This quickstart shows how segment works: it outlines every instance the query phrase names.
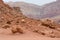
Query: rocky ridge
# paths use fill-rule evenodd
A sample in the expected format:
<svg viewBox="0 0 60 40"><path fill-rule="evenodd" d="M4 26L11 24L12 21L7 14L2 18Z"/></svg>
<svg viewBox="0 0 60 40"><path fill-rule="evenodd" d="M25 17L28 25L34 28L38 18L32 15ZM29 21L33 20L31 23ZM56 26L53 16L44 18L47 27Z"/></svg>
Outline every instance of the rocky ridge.
<svg viewBox="0 0 60 40"><path fill-rule="evenodd" d="M60 20L59 15L60 17L60 10L59 12L60 8L60 0L56 0L56 1L46 4L42 6L36 7L38 5L34 6L30 6L33 4L26 3L22 2L24 3L18 2L9 2L11 3L8 2L7 4L13 7L21 7L22 10L20 11L24 12L22 13L28 17L36 19L49 18L53 19L54 20L59 23L60 23L59 20ZM14 4L15 4L15 5L14 6ZM18 5L17 6L17 4L18 4ZM19 5L20 4L22 5ZM28 7L28 8L27 9L27 7ZM29 10L28 11L28 9L29 9ZM34 10L33 11L33 9L34 9ZM32 10L32 11L31 12L31 10ZM32 15L32 13L33 13L33 14Z"/></svg>

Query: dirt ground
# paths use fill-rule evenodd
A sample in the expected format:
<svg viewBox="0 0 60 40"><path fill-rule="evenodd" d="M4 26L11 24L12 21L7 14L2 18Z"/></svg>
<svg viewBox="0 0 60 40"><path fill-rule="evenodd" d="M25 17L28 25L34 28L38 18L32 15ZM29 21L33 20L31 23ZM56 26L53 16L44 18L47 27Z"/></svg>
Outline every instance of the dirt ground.
<svg viewBox="0 0 60 40"><path fill-rule="evenodd" d="M9 29L5 30L7 29L2 30L1 28L0 31L0 40L60 40L60 38L51 38L42 36L36 33L26 31L28 32L24 34L12 34Z"/></svg>

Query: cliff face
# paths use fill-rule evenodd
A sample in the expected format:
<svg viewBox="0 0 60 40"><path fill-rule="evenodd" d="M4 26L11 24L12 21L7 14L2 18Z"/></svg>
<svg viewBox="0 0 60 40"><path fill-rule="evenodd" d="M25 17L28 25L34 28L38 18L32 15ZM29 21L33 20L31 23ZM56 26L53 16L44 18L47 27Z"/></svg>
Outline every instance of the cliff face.
<svg viewBox="0 0 60 40"><path fill-rule="evenodd" d="M22 2L8 2L7 4L12 7L20 7L23 14L28 17L31 18L38 19L40 15L40 6L33 4Z"/></svg>
<svg viewBox="0 0 60 40"><path fill-rule="evenodd" d="M13 7L21 7L22 10L20 11L24 12L22 13L28 17L36 19L48 18L52 18L54 20L59 23L60 23L59 21L60 19L58 16L60 16L60 10L59 12L60 8L60 0L58 0L56 1L42 6L36 7L32 5L31 7L31 4L27 3L26 5L26 3L16 2L11 2L7 4ZM17 5L18 4L20 5ZM36 4L36 6L37 6L37 5ZM28 9L29 9L29 10L28 11ZM33 13L33 14L32 15L32 13ZM57 20L55 20L55 19L56 19Z"/></svg>

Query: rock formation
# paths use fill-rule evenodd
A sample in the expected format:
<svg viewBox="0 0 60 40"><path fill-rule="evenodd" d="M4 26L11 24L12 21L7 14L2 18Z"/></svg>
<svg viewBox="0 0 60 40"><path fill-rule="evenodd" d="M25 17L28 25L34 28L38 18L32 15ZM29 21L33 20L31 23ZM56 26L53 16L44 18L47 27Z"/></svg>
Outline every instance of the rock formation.
<svg viewBox="0 0 60 40"><path fill-rule="evenodd" d="M17 17L19 17L20 18L21 15L23 14L21 12L20 13L17 11L15 9L8 6L7 4L4 4L2 0L0 1L0 27L7 29L6 28L10 28L11 26L8 25L11 25L15 23L12 23L14 21L19 19ZM16 29L16 30L18 30ZM17 19L16 18L17 18ZM16 27L17 28L17 27ZM15 30L14 30L15 31ZM13 31L12 32L13 32Z"/></svg>
<svg viewBox="0 0 60 40"><path fill-rule="evenodd" d="M8 5L2 2L1 4L0 2L0 28L6 29L9 28L10 29L12 33L22 33L22 34L28 31L31 32L37 33L44 36L55 38L55 37L60 38L60 24L58 24L53 21L48 19L44 20L40 21L42 20L38 20L30 18L29 18L23 15L21 11L20 11L18 7L14 8L16 7L12 8ZM18 9L18 10L17 11L17 9Z"/></svg>
<svg viewBox="0 0 60 40"><path fill-rule="evenodd" d="M31 4L22 2L8 2L8 6L9 5L12 7L21 7L22 10L20 11L24 12L22 13L28 17L36 19L49 18L53 19L54 20L59 23L60 23L59 19L60 20L59 16L60 18L60 10L59 12L60 8L60 0L56 0L56 1L46 4L42 6L39 6L35 5L35 6ZM19 5L17 5L18 3ZM21 4L19 4L19 3L20 3ZM32 5L32 6L31 7L31 5ZM28 11L28 9L29 9L29 10ZM33 13L33 14L32 15L32 13Z"/></svg>
<svg viewBox="0 0 60 40"><path fill-rule="evenodd" d="M3 0L0 0L0 3L3 3Z"/></svg>

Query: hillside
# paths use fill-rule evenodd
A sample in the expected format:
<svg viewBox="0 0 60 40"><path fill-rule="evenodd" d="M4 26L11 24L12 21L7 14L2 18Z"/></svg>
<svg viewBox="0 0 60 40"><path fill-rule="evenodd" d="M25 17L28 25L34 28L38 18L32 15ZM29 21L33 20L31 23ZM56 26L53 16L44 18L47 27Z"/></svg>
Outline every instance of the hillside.
<svg viewBox="0 0 60 40"><path fill-rule="evenodd" d="M60 10L60 1L53 2L42 6L43 8L42 8L43 12L41 13L42 15L41 15L41 18L52 18L52 19L57 19L55 20L56 21L58 22L60 19L59 17L56 16L60 16L60 11L59 11ZM43 14L42 13L43 13Z"/></svg>
<svg viewBox="0 0 60 40"><path fill-rule="evenodd" d="M60 19L59 19L56 17L60 15L60 10L59 12L60 8L60 1L58 0L55 2L49 3L42 6L38 6L38 8L36 4L34 7L34 5L27 3L22 2L18 2L12 3L14 2L11 3L7 3L11 6L15 7L18 6L16 7L21 7L22 10L20 10L24 13L23 14L30 18L38 19L47 18L55 18L57 23ZM14 4L15 4L15 5L14 6ZM20 5L17 5L18 4ZM31 7L31 5L32 5L32 6Z"/></svg>
<svg viewBox="0 0 60 40"><path fill-rule="evenodd" d="M22 12L23 12L23 14L30 18L37 18L35 19L39 18L40 14L40 6L33 4L22 2L9 2L6 4L8 4L12 7L20 7Z"/></svg>
<svg viewBox="0 0 60 40"><path fill-rule="evenodd" d="M23 40L27 39L28 40L29 39L29 40L31 39L34 40L34 39L36 40L39 39L40 40L40 39L47 40L48 39L50 40L51 39L53 38L54 40L57 40L58 38L60 38L60 24L59 24L54 21L52 19L41 19L41 20L36 20L36 19L28 18L28 17L26 17L25 15L23 15L23 13L21 12L21 10L19 10L20 8L19 7L15 7L13 8L3 2L2 0L0 0L0 38L1 40L21 40L22 39ZM42 38L45 38L45 39ZM51 38L49 39L49 38ZM56 39L57 38L57 39Z"/></svg>

